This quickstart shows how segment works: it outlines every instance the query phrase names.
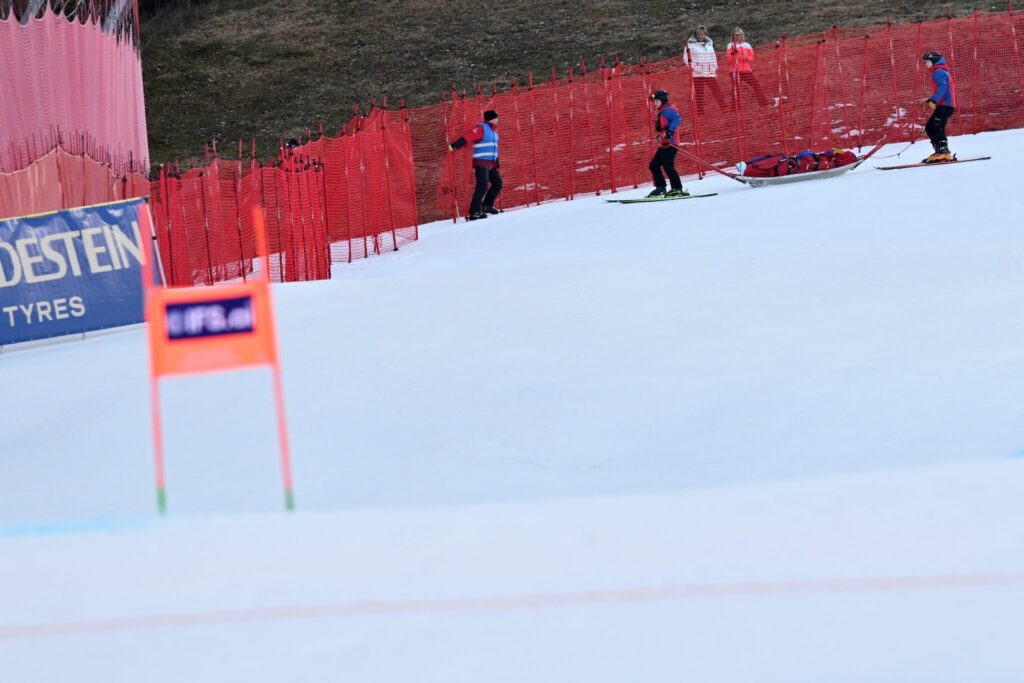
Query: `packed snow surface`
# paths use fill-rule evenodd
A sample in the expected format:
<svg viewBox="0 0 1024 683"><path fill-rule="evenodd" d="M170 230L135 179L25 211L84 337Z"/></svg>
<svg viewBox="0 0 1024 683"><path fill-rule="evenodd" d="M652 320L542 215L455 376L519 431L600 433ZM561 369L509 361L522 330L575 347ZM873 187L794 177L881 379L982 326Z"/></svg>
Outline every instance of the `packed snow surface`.
<svg viewBox="0 0 1024 683"><path fill-rule="evenodd" d="M874 166L919 160L927 148L892 145L844 177L754 190L716 175L688 184L712 198L623 206L593 196L514 211L484 221L423 225L420 241L398 252L335 267L332 281L274 286L298 510L284 513L270 377L261 370L162 381L169 515L156 516L146 333L136 329L0 355L0 678L6 681L641 681L1024 681L1019 642L1024 592L1024 237L1016 159L1024 157L1024 132L1012 131L954 139L959 155L993 154L990 162L885 172Z"/></svg>

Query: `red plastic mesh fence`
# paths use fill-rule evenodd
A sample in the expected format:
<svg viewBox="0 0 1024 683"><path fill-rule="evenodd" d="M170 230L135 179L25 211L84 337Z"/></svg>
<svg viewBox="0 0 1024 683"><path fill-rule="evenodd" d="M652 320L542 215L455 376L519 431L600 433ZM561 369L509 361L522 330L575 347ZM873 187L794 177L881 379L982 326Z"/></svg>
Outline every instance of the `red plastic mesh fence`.
<svg viewBox="0 0 1024 683"><path fill-rule="evenodd" d="M319 166L289 169L258 166L255 162L215 159L209 166L175 177L162 172L160 178L152 183L151 204L164 275L170 286L211 285L218 282L244 280L260 273L262 260L257 259L253 210L262 210L265 217L268 241L270 279L276 283L330 278L329 240L324 208L324 174Z"/></svg>
<svg viewBox="0 0 1024 683"><path fill-rule="evenodd" d="M167 280L176 286L214 283L248 277L253 268L252 209L263 209L268 229L271 277L275 282L330 278L330 262L345 262L395 249L418 238L416 179L409 121L405 111L374 110L366 116L353 119L337 137L323 136L283 153L276 167L260 167L254 161L215 159L207 165L175 178L166 174L153 183L152 202Z"/></svg>
<svg viewBox="0 0 1024 683"><path fill-rule="evenodd" d="M323 165L326 188L324 209L330 237L332 260L349 262L353 259L398 249L402 244L417 240L418 234L416 182L409 122L405 110L394 111L375 109L367 116L353 118L338 137L323 136L295 149L298 155L319 160Z"/></svg>
<svg viewBox="0 0 1024 683"><path fill-rule="evenodd" d="M138 35L137 7L134 1L79 0L32 3L21 0L0 0L0 173L21 170L59 146L72 154L87 156L110 165L119 176L134 172L148 173L148 147L140 56L133 39ZM39 9L32 15L29 8Z"/></svg>

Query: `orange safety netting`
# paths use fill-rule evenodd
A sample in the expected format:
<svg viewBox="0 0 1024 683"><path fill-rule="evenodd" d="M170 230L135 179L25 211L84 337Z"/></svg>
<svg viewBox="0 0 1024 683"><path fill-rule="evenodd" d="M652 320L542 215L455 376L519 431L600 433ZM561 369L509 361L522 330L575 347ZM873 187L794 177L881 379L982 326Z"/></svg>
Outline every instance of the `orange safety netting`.
<svg viewBox="0 0 1024 683"><path fill-rule="evenodd" d="M102 203L146 195L150 192L150 183L143 175L136 173L116 175L109 166L82 155L73 155L59 148L51 151L24 169L11 173L0 173L0 218L14 217Z"/></svg>
<svg viewBox="0 0 1024 683"><path fill-rule="evenodd" d="M165 281L172 286L191 286L247 279L259 268L253 219L253 210L263 210L266 221L271 281L282 282L330 278L331 257L325 215L324 174L319 166L290 169L263 167L254 162L215 159L208 167L192 170L178 177L162 173L152 184L151 207Z"/></svg>
<svg viewBox="0 0 1024 683"><path fill-rule="evenodd" d="M17 3L11 8L9 1L4 1L0 17L0 173L21 170L57 147L107 163L119 174L148 171L148 147L140 56L132 38L132 26L138 18L134 2L76 2L76 13L69 17L62 11L55 13L47 2L35 16Z"/></svg>
<svg viewBox="0 0 1024 683"><path fill-rule="evenodd" d="M391 111L376 109L367 116L354 118L337 137L323 136L295 149L295 154L322 162L326 181L327 221L332 244L332 260L347 261L397 249L403 244L418 239L416 184L410 129L405 110Z"/></svg>
<svg viewBox="0 0 1024 683"><path fill-rule="evenodd" d="M418 238L416 188L409 126L404 112L375 111L352 120L338 137L323 136L283 153L276 167L261 167L253 161L214 159L208 166L192 170L178 178L164 174L153 183L152 204L167 282L176 285L208 284L245 277L252 271L254 243L249 223L254 207L264 210L270 243L272 280L287 281L328 278L331 261L345 261L393 250Z"/></svg>

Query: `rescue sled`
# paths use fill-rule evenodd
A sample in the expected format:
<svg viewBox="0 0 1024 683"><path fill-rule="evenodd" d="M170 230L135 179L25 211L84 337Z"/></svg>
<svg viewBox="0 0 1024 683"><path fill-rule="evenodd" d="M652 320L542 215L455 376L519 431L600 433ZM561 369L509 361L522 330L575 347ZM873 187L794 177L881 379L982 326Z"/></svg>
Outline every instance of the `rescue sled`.
<svg viewBox="0 0 1024 683"><path fill-rule="evenodd" d="M783 184L835 177L843 174L856 168L868 158L864 157L851 164L821 171L812 171L772 177L750 177L733 174L735 179L751 187L759 187Z"/></svg>
<svg viewBox="0 0 1024 683"><path fill-rule="evenodd" d="M751 187L760 187L836 177L844 174L856 168L863 163L879 150L884 145L884 139L856 161L850 164L820 171L812 171L769 177L751 177L734 174L728 174L734 179Z"/></svg>

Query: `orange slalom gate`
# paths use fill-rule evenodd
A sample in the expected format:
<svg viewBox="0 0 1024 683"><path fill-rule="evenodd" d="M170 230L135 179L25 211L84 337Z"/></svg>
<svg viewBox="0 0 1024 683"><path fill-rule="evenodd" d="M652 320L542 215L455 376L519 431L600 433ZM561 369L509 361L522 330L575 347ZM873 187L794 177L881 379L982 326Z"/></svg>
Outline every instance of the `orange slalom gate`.
<svg viewBox="0 0 1024 683"><path fill-rule="evenodd" d="M279 443L286 509L294 510L294 496L281 377L268 267L263 268L264 277L241 283L220 286L164 289L152 285L151 265L147 257L143 264L143 281L145 289L145 318L148 323L151 366L151 394L158 511L166 514L166 487L159 387L159 380L164 377L201 374L268 365L273 377ZM268 258L264 219L261 210L255 209L253 215L258 245L258 257ZM143 234L152 230L148 207L139 215Z"/></svg>

